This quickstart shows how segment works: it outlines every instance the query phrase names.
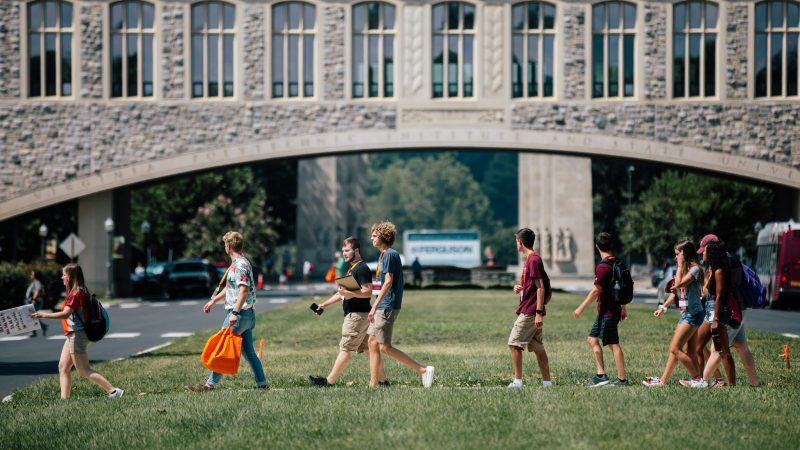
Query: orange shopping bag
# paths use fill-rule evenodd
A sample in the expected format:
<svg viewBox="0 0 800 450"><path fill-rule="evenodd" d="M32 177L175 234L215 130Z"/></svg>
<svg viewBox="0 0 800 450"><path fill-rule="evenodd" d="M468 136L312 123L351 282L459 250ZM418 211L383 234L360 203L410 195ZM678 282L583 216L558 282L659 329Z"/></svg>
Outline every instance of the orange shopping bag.
<svg viewBox="0 0 800 450"><path fill-rule="evenodd" d="M235 375L238 371L241 356L242 338L240 335L233 333L230 326L228 328L222 329L208 340L202 353L201 358L203 365L210 370L222 374Z"/></svg>

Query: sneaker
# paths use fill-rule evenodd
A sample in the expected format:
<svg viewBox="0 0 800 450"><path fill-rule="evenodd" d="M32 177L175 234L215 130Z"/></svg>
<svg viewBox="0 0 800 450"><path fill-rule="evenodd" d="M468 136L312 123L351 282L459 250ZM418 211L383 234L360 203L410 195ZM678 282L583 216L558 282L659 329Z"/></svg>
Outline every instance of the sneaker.
<svg viewBox="0 0 800 450"><path fill-rule="evenodd" d="M115 388L115 389L112 393L108 394L108 398L121 398L125 391L119 388Z"/></svg>
<svg viewBox="0 0 800 450"><path fill-rule="evenodd" d="M602 376L593 375L592 380L586 385L589 387L596 387L603 386L609 383L609 379L608 379L607 375L603 374Z"/></svg>
<svg viewBox="0 0 800 450"><path fill-rule="evenodd" d="M328 387L333 386L332 384L328 383L327 378L325 377L308 376L309 383L313 386L324 387Z"/></svg>
<svg viewBox="0 0 800 450"><path fill-rule="evenodd" d="M660 378L656 376L651 376L653 377L648 377L641 383L644 385L649 387L656 386L665 386L665 385Z"/></svg>
<svg viewBox="0 0 800 450"><path fill-rule="evenodd" d="M387 380L381 381L378 382L379 387L390 387L390 383L388 379Z"/></svg>
<svg viewBox="0 0 800 450"><path fill-rule="evenodd" d="M615 379L615 380L611 382L606 384L607 387L617 387L628 386L630 385L628 380L622 380L618 378Z"/></svg>
<svg viewBox="0 0 800 450"><path fill-rule="evenodd" d="M710 387L715 388L726 387L727 385L727 383L722 379L716 379L710 386Z"/></svg>
<svg viewBox="0 0 800 450"><path fill-rule="evenodd" d="M214 386L207 384L202 384L200 385L188 385L187 384L186 389L192 392L202 392L209 391L214 389Z"/></svg>
<svg viewBox="0 0 800 450"><path fill-rule="evenodd" d="M706 381L702 379L696 380L690 379L692 380L681 380L680 382L683 386L691 388L703 388L708 387L708 385Z"/></svg>
<svg viewBox="0 0 800 450"><path fill-rule="evenodd" d="M266 385L259 385L255 387L255 389L259 390L269 390L270 388L268 384L264 384Z"/></svg>
<svg viewBox="0 0 800 450"><path fill-rule="evenodd" d="M434 376L434 366L428 366L427 365L425 374L421 377L423 385L423 387L427 388L431 388L433 380Z"/></svg>
<svg viewBox="0 0 800 450"><path fill-rule="evenodd" d="M510 389L522 388L523 386L522 382L518 383L512 381L507 387Z"/></svg>

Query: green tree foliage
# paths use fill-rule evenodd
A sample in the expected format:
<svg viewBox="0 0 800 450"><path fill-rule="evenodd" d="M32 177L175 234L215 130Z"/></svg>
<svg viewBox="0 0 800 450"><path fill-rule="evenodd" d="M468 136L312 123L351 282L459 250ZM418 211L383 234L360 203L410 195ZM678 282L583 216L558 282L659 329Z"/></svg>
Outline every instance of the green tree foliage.
<svg viewBox="0 0 800 450"><path fill-rule="evenodd" d="M486 167L481 183L481 189L490 200L492 210L497 220L505 227L515 227L518 223L518 157L517 153L507 152L495 152Z"/></svg>
<svg viewBox="0 0 800 450"><path fill-rule="evenodd" d="M657 258L673 257L673 245L678 239L686 237L698 240L708 233L715 233L733 249L752 246L755 240L754 224L759 221L766 222L772 217L773 192L768 189L705 175L683 174L673 171L667 171L655 179L653 183L630 209L624 211L618 223L622 238L630 249L647 253Z"/></svg>

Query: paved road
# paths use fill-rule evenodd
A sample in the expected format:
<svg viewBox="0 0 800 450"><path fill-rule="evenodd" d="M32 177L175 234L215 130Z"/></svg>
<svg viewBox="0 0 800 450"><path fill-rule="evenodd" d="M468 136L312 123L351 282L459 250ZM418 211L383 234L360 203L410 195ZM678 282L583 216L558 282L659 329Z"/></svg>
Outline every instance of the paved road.
<svg viewBox="0 0 800 450"><path fill-rule="evenodd" d="M110 332L102 341L91 346L90 353L92 361L104 361L118 359L149 351L167 344L177 338L220 326L224 316L222 306L218 304L210 314L203 314L202 309L205 299L186 299L171 301L125 301L108 306L112 324ZM12 393L14 389L32 382L40 378L57 374L58 360L65 339L59 321L47 321L51 326L47 337L30 338L26 336L17 336L9 338L0 338L0 398ZM323 285L282 290L259 291L259 301L256 307L258 312L266 311L300 299L302 295L310 295L331 290Z"/></svg>

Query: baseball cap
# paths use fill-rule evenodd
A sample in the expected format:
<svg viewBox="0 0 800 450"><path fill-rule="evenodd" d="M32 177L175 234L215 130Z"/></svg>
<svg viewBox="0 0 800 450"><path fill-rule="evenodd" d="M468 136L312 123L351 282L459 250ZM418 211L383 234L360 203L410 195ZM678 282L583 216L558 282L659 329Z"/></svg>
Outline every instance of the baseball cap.
<svg viewBox="0 0 800 450"><path fill-rule="evenodd" d="M664 292L667 294L671 294L673 290L674 286L675 280L676 279L672 278L666 284L664 288Z"/></svg>
<svg viewBox="0 0 800 450"><path fill-rule="evenodd" d="M701 239L699 248L698 249L697 254L701 256L704 252L705 248L709 243L714 242L718 242L721 240L714 234L707 234Z"/></svg>

